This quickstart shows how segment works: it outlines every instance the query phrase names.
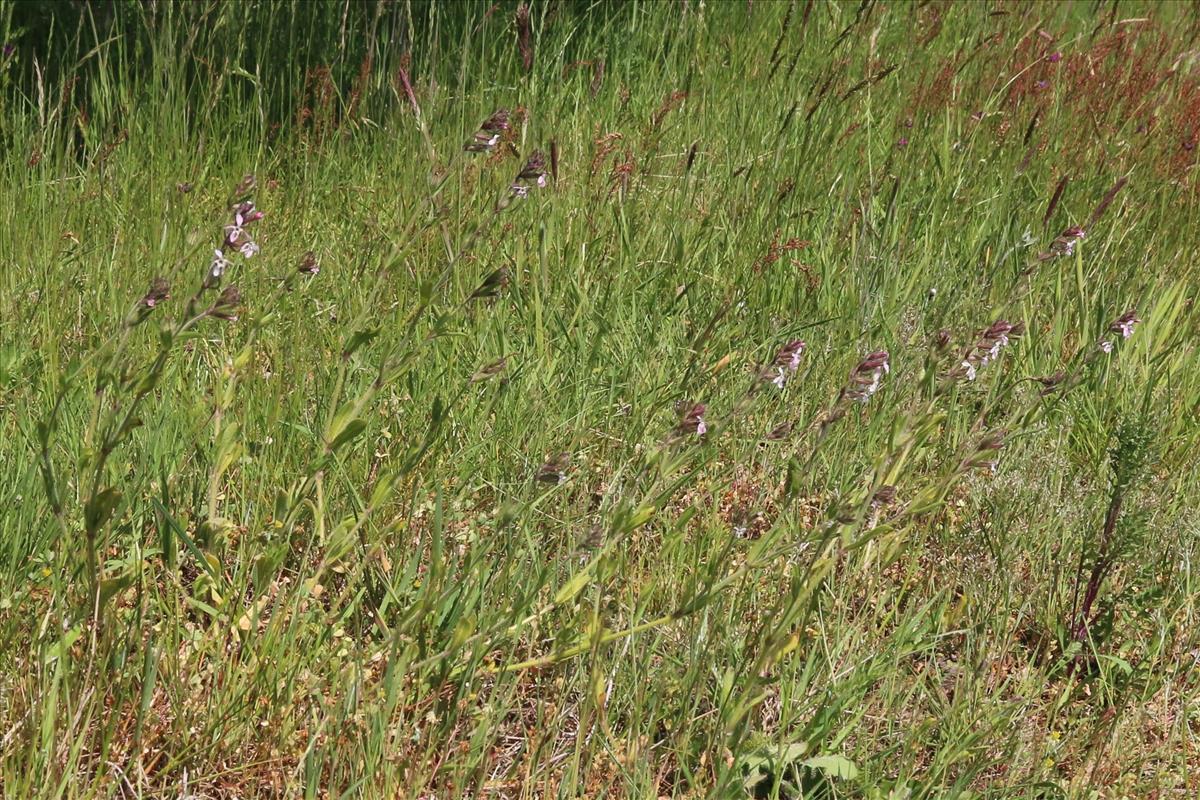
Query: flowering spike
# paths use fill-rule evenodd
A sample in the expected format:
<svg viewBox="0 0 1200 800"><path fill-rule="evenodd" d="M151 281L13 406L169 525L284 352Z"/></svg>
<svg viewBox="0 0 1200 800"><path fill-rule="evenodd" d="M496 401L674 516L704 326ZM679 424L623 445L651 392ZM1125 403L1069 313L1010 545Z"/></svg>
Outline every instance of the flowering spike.
<svg viewBox="0 0 1200 800"><path fill-rule="evenodd" d="M152 282L148 291L143 297L140 302L143 307L148 310L155 308L158 304L170 298L169 290L169 286L166 280L161 277L155 277Z"/></svg>
<svg viewBox="0 0 1200 800"><path fill-rule="evenodd" d="M890 357L887 352L882 350L871 353L851 371L848 386L843 389L843 396L855 402L866 403L880 388L882 376L890 372Z"/></svg>
<svg viewBox="0 0 1200 800"><path fill-rule="evenodd" d="M216 301L206 312L207 316L231 322L236 322L238 318L238 310L242 303L242 296L236 286L231 285L224 288Z"/></svg>
<svg viewBox="0 0 1200 800"><path fill-rule="evenodd" d="M539 482L561 484L566 481L566 475L572 460L570 452L560 452L543 463L535 474L535 480Z"/></svg>
<svg viewBox="0 0 1200 800"><path fill-rule="evenodd" d="M1131 309L1116 320L1109 326L1108 331L1121 334L1122 338L1127 339L1131 337L1137 324L1141 322L1135 311Z"/></svg>
<svg viewBox="0 0 1200 800"><path fill-rule="evenodd" d="M521 170L516 177L511 187L511 191L515 196L522 197L527 196L530 186L535 185L540 188L544 188L547 184L547 177L545 159L540 150L535 150L530 156Z"/></svg>
<svg viewBox="0 0 1200 800"><path fill-rule="evenodd" d="M705 404L701 403L683 404L688 410L682 416L676 428L676 432L681 435L693 434L699 437L703 437L708 429L703 416L706 410Z"/></svg>
<svg viewBox="0 0 1200 800"><path fill-rule="evenodd" d="M484 121L468 143L464 147L465 152L484 153L492 151L499 142L503 133L509 129L509 111L505 108L500 108Z"/></svg>
<svg viewBox="0 0 1200 800"><path fill-rule="evenodd" d="M1050 243L1049 250L1038 255L1039 260L1045 260L1061 256L1069 256L1073 254L1077 242L1085 237L1086 233L1085 229L1079 226L1071 226Z"/></svg>
<svg viewBox="0 0 1200 800"><path fill-rule="evenodd" d="M297 271L302 274L311 276L319 273L320 267L314 252L310 250L305 253L298 267Z"/></svg>

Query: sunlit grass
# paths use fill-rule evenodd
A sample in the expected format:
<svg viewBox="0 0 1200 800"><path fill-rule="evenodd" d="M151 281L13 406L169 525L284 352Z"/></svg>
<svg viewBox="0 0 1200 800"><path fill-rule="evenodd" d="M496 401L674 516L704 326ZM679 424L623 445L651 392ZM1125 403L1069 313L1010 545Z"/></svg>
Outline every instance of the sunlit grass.
<svg viewBox="0 0 1200 800"><path fill-rule="evenodd" d="M7 797L1020 797L1194 797L1195 523L1200 396L1196 351L1196 116L1200 100L1189 7L694 3L589 6L278 4L62 6L51 25L19 4L0 3L3 174L0 297L0 786Z"/></svg>

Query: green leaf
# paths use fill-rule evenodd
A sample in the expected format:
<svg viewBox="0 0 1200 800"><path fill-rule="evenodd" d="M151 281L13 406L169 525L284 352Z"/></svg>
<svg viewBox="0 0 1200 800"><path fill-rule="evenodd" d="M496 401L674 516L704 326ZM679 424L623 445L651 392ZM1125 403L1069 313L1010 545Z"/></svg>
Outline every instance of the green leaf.
<svg viewBox="0 0 1200 800"><path fill-rule="evenodd" d="M112 487L108 487L89 499L85 508L85 518L86 528L89 533L94 533L102 528L107 523L121 499L122 495L118 490Z"/></svg>
<svg viewBox="0 0 1200 800"><path fill-rule="evenodd" d="M575 574L565 585L563 585L555 596L553 601L555 605L561 605L571 600L577 595L590 583L592 575L592 571L586 568Z"/></svg>
<svg viewBox="0 0 1200 800"><path fill-rule="evenodd" d="M329 450L333 451L350 442L359 436L366 429L366 424L364 420L356 418L348 421L338 429L337 433L329 444Z"/></svg>
<svg viewBox="0 0 1200 800"><path fill-rule="evenodd" d="M630 532L640 527L649 521L656 514L656 508L652 506L644 506L633 511L628 520L625 526L626 532Z"/></svg>
<svg viewBox="0 0 1200 800"><path fill-rule="evenodd" d="M117 433L115 438L119 440L123 439L128 433L143 425L144 421L139 417L130 417L124 421Z"/></svg>
<svg viewBox="0 0 1200 800"><path fill-rule="evenodd" d="M325 551L325 561L330 564L336 564L344 559L354 548L357 543L357 538L351 535L357 523L355 516L346 516L338 523L330 534Z"/></svg>
<svg viewBox="0 0 1200 800"><path fill-rule="evenodd" d="M134 576L128 572L117 576L101 580L99 588L98 605L102 610L112 598L134 583Z"/></svg>
<svg viewBox="0 0 1200 800"><path fill-rule="evenodd" d="M356 415L356 404L348 401L337 413L329 424L325 437L327 444L328 450L333 451L357 437L365 428L365 422Z"/></svg>
<svg viewBox="0 0 1200 800"><path fill-rule="evenodd" d="M825 773L828 777L849 780L856 778L859 772L857 768L851 761L840 755L830 754L807 759L803 762L803 766Z"/></svg>
<svg viewBox="0 0 1200 800"><path fill-rule="evenodd" d="M346 360L364 345L376 338L380 331L379 327L373 328L361 329L352 334L343 348L342 357Z"/></svg>
<svg viewBox="0 0 1200 800"><path fill-rule="evenodd" d="M82 634L82 629L79 624L64 632L59 640L47 648L43 657L43 663L48 664L53 661L67 655L75 642L79 639Z"/></svg>

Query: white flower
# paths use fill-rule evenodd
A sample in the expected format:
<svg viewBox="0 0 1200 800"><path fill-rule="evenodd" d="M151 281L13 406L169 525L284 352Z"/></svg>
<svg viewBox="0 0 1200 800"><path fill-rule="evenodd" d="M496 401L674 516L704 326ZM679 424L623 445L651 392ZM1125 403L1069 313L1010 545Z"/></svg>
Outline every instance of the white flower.
<svg viewBox="0 0 1200 800"><path fill-rule="evenodd" d="M969 361L964 360L961 366L964 371L965 376L969 381L973 381L976 379L977 373L976 367Z"/></svg>
<svg viewBox="0 0 1200 800"><path fill-rule="evenodd" d="M701 437L705 435L707 431L707 427L702 417L697 417L696 435Z"/></svg>
<svg viewBox="0 0 1200 800"><path fill-rule="evenodd" d="M880 387L882 372L889 371L886 364L881 370L877 369L873 374L871 383L864 387L858 395L854 399L858 402L865 404L873 394L877 392Z"/></svg>
<svg viewBox="0 0 1200 800"><path fill-rule="evenodd" d="M786 382L786 374L784 368L778 368L776 376L771 381L775 386L782 390Z"/></svg>
<svg viewBox="0 0 1200 800"><path fill-rule="evenodd" d="M232 264L219 248L214 251L214 258L209 267L209 276L210 280L215 281L220 279L225 271Z"/></svg>
<svg viewBox="0 0 1200 800"><path fill-rule="evenodd" d="M1100 350L1105 353L1111 353L1113 350L1113 343L1109 340L1102 340L1098 345Z"/></svg>
<svg viewBox="0 0 1200 800"><path fill-rule="evenodd" d="M252 239L248 239L240 246L239 251L244 258L249 259L261 251L259 247Z"/></svg>

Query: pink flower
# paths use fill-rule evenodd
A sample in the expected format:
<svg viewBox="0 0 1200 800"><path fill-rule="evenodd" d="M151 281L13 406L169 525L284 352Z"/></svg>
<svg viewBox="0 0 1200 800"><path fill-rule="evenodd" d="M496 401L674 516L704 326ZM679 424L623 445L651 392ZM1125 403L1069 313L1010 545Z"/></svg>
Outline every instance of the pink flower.
<svg viewBox="0 0 1200 800"><path fill-rule="evenodd" d="M1116 333L1120 333L1123 338L1127 339L1131 337L1137 324L1141 322L1134 310L1129 310L1109 326L1109 331Z"/></svg>
<svg viewBox="0 0 1200 800"><path fill-rule="evenodd" d="M705 404L701 403L683 404L688 410L682 416L676 428L676 432L680 435L694 434L698 437L703 437L708 429L703 416L706 410Z"/></svg>

